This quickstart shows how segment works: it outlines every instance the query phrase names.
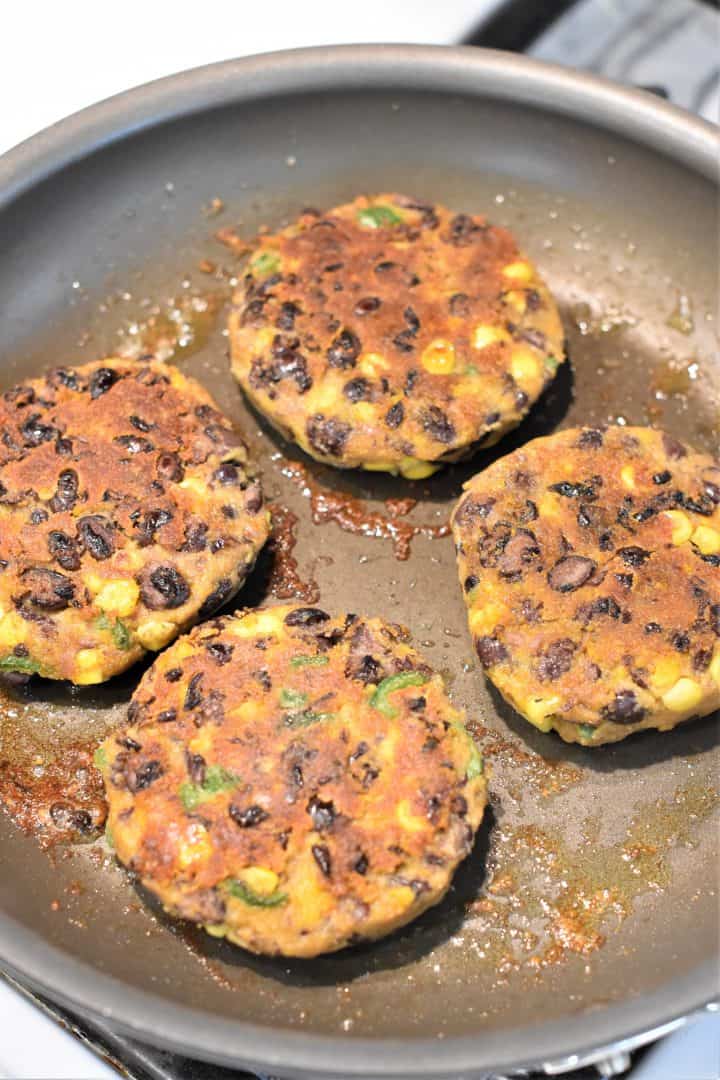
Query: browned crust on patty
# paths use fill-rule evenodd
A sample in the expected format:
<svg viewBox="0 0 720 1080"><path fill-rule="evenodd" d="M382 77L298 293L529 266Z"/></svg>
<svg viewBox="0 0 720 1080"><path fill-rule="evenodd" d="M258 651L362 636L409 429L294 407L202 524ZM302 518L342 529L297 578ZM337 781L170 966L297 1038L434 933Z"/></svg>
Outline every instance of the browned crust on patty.
<svg viewBox="0 0 720 1080"><path fill-rule="evenodd" d="M375 938L405 923L443 896L458 862L467 854L484 808L485 788L481 761L460 713L449 703L442 682L407 642L407 632L398 626L351 615L333 618L320 609L283 606L225 617L195 629L160 656L136 690L126 728L105 742L99 758L109 796L109 825L119 857L168 908L256 952L309 956L341 947L359 938ZM382 681L400 675L401 685Z"/></svg>
<svg viewBox="0 0 720 1080"><path fill-rule="evenodd" d="M520 252L511 233L478 215L461 214L394 193L360 198L324 213L306 210L292 226L261 238L249 262L245 281L236 294L230 320L233 371L254 404L311 455L330 464L400 472L412 478L427 475L443 461L455 459L480 440L490 443L519 422L554 374L563 357L563 332L554 302L531 262Z"/></svg>
<svg viewBox="0 0 720 1080"><path fill-rule="evenodd" d="M529 443L470 480L452 518L460 571L476 651L489 677L520 713L543 730L554 728L566 739L591 745L619 739L645 727L667 728L720 707L720 464L708 455L698 453L670 436L648 428L611 427L606 429L571 429Z"/></svg>
<svg viewBox="0 0 720 1080"><path fill-rule="evenodd" d="M268 533L268 516L244 443L201 386L168 365L112 358L73 368L59 368L4 392L0 405L0 668L86 683L99 682L128 667L148 649L160 648L194 620L212 612L239 589Z"/></svg>

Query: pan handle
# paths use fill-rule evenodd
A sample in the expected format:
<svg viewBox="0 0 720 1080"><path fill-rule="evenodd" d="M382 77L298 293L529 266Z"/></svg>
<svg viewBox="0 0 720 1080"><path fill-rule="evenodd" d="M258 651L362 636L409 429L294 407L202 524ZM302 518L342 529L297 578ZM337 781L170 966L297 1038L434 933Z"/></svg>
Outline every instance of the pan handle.
<svg viewBox="0 0 720 1080"><path fill-rule="evenodd" d="M503 0L495 10L462 39L462 44L518 52L524 52L563 15L576 4L578 0L545 0L541 3L529 4L524 0Z"/></svg>
<svg viewBox="0 0 720 1080"><path fill-rule="evenodd" d="M683 1017L678 1018L665 1024L622 1040L610 1046L606 1046L581 1055L573 1055L551 1062L544 1062L541 1067L547 1077L567 1076L577 1070L595 1067L600 1077L609 1079L620 1076L629 1070L631 1063L631 1053L663 1038L695 1022L708 1013L718 1013L720 1006L719 1002L711 1002L702 1009Z"/></svg>
<svg viewBox="0 0 720 1080"><path fill-rule="evenodd" d="M716 41L720 25L720 0L667 0L666 4L609 2L605 0L546 0L532 5L525 0L494 0L490 12L465 35L461 44L528 53L539 59L567 64L613 78L667 99L716 123L720 75L718 71Z"/></svg>
<svg viewBox="0 0 720 1080"><path fill-rule="evenodd" d="M545 0L540 4L527 4L526 0L503 0L496 9L462 39L462 44L518 52L526 52L552 26L577 5L578 0ZM639 88L668 100L670 96L666 87L658 85L646 85Z"/></svg>

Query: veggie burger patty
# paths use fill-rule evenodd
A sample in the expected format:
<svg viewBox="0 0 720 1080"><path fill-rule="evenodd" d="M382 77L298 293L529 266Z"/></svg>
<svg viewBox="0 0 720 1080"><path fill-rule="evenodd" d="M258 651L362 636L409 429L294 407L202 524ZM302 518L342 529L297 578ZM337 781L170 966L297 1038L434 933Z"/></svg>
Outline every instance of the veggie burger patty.
<svg viewBox="0 0 720 1080"><path fill-rule="evenodd" d="M451 706L442 682L408 643L407 631L377 618L332 617L317 608L278 606L219 618L196 628L158 657L139 685L129 709L129 726L107 739L95 755L108 791L110 837L119 857L172 913L202 924L214 936L224 936L254 952L308 957L340 948L357 940L377 938L413 919L444 896L457 864L469 851L486 802L481 758L464 725L464 714Z"/></svg>
<svg viewBox="0 0 720 1080"><path fill-rule="evenodd" d="M720 707L720 462L658 431L643 428L571 429L534 441L498 461L469 482L452 518L459 566L476 651L490 679L519 713L544 732L554 728L566 740L593 745L614 741L642 728L670 729L690 717L707 714Z"/></svg>
<svg viewBox="0 0 720 1080"><path fill-rule="evenodd" d="M4 392L0 402L0 670L41 675L82 684L101 682L132 665L146 650L159 650L194 620L211 614L241 586L268 534L268 516L243 443L206 391L174 368L157 362L139 363L113 358L73 368L61 368Z"/></svg>
<svg viewBox="0 0 720 1080"><path fill-rule="evenodd" d="M506 229L488 224L482 216L460 213L395 194L359 198L322 214L307 209L293 225L259 240L230 315L232 370L255 406L310 455L331 465L394 472L415 480L432 474L443 461L455 460L480 439L487 446L522 419L563 361L563 332L555 303L536 270Z"/></svg>

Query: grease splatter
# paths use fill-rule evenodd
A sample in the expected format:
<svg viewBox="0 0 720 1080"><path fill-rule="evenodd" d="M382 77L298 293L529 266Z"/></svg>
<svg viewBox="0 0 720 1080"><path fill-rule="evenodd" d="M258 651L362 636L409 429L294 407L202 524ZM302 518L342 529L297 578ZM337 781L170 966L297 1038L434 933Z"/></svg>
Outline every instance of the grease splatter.
<svg viewBox="0 0 720 1080"><path fill-rule="evenodd" d="M278 504L272 504L270 508L272 523L271 537L268 543L273 556L273 562L268 585L268 592L277 599L295 599L315 604L319 599L320 591L317 582L312 578L308 581L303 581L298 572L298 563L293 554L297 541L295 533L298 518L290 509Z"/></svg>
<svg viewBox="0 0 720 1080"><path fill-rule="evenodd" d="M409 498L384 500L387 513L371 510L364 501L347 493L334 491L321 485L311 477L306 467L300 463L286 461L281 470L283 475L297 485L310 502L312 519L315 524L333 522L346 532L371 538L391 539L395 556L400 562L409 559L411 540L420 535L433 539L445 537L451 532L448 522L436 525L419 525L398 519L406 516L416 506L416 500Z"/></svg>
<svg viewBox="0 0 720 1080"><path fill-rule="evenodd" d="M534 824L516 826L500 824L493 832L486 883L479 897L469 907L474 950L502 975L564 963L573 955L588 956L602 947L608 935L632 914L635 900L644 894L665 891L673 879L669 854L678 847L694 845L697 826L714 812L720 802L719 792L698 780L679 787L671 799L657 799L638 807L621 842L607 847L599 846L597 816L590 816L585 823L581 850L574 850L560 832L555 833Z"/></svg>

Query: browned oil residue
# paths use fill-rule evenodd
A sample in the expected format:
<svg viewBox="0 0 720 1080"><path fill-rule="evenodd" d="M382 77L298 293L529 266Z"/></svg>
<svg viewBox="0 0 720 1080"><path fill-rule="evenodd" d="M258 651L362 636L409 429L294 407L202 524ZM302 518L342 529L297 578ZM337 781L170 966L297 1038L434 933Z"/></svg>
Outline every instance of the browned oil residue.
<svg viewBox="0 0 720 1080"><path fill-rule="evenodd" d="M203 207L203 213L206 218L214 218L221 214L225 209L225 203L223 199L217 196L214 196L207 205Z"/></svg>
<svg viewBox="0 0 720 1080"><path fill-rule="evenodd" d="M607 935L632 913L635 900L643 894L663 891L671 883L672 871L668 856L675 849L693 844L698 826L717 809L720 799L717 791L697 780L678 788L671 800L657 799L639 807L628 825L625 838L614 846L599 845L594 815L586 820L581 848L573 850L560 833L552 833L535 825L499 826L494 830L488 862L488 877L482 893L471 906L472 947L502 975L515 971L537 969L565 962L573 955L588 956L603 946Z"/></svg>
<svg viewBox="0 0 720 1080"><path fill-rule="evenodd" d="M245 256L250 250L250 245L247 240L241 237L232 226L228 226L218 229L214 234L214 239L230 250L234 254L238 256Z"/></svg>
<svg viewBox="0 0 720 1080"><path fill-rule="evenodd" d="M679 294L677 298L676 306L666 320L666 325L670 328L687 336L693 332L695 328L692 305L689 297L683 294Z"/></svg>
<svg viewBox="0 0 720 1080"><path fill-rule="evenodd" d="M238 983L229 978L220 961L208 957L203 949L207 944L207 936L201 928L196 928L188 923L178 923L171 927L173 934L180 939L189 953L200 965L211 979L222 989L237 992L240 988Z"/></svg>
<svg viewBox="0 0 720 1080"><path fill-rule="evenodd" d="M169 298L166 302L155 304L145 311L143 319L132 322L125 327L118 350L118 355L132 359L150 356L162 361L185 359L205 346L214 330L227 295L226 290L218 289L206 292L192 291Z"/></svg>
<svg viewBox="0 0 720 1080"><path fill-rule="evenodd" d="M270 505L272 528L269 544L273 557L273 563L268 584L268 592L277 599L295 599L315 604L319 599L320 591L317 582L312 579L306 582L298 575L298 564L293 553L297 541L295 534L297 516L288 508L278 504Z"/></svg>
<svg viewBox="0 0 720 1080"><path fill-rule="evenodd" d="M38 755L36 762L21 762L4 755L0 759L0 804L12 819L23 831L34 836L44 849L60 842L94 840L104 826L107 814L102 779L92 760L92 749L83 743L64 746L51 757Z"/></svg>
<svg viewBox="0 0 720 1080"><path fill-rule="evenodd" d="M606 309L597 313L588 303L582 302L575 305L570 311L570 315L574 324L581 336L594 338L600 341L605 336L610 335L614 337L629 329L633 328L637 323L636 317L622 308L609 304Z"/></svg>
<svg viewBox="0 0 720 1080"><path fill-rule="evenodd" d="M660 394L665 397L687 394L691 390L697 362L693 360L672 360L656 369L653 380L653 389L656 395Z"/></svg>
<svg viewBox="0 0 720 1080"><path fill-rule="evenodd" d="M525 749L499 732L471 722L469 726L479 741L484 759L494 759L522 771L523 784L529 786L544 797L561 794L581 781L583 776L582 771L572 764L561 761L552 761Z"/></svg>
<svg viewBox="0 0 720 1080"><path fill-rule="evenodd" d="M417 503L413 498L385 500L388 514L369 509L365 501L346 493L334 491L319 484L311 478L306 467L298 462L285 462L282 468L283 475L297 485L305 496L310 499L312 519L316 525L334 521L343 531L368 537L388 539L392 540L395 557L402 562L409 559L411 540L420 535L434 539L449 536L450 528L448 523L431 526L396 520L408 514Z"/></svg>

